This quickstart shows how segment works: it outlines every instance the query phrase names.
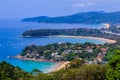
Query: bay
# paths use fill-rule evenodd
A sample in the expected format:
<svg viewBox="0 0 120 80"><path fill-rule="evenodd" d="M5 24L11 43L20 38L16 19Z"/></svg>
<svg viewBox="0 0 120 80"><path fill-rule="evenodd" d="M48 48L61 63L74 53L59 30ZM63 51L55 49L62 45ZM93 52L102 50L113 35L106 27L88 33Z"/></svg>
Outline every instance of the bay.
<svg viewBox="0 0 120 80"><path fill-rule="evenodd" d="M100 24L96 24L92 25L94 24L89 25L83 24L53 24L37 23L26 22L14 21L4 21L2 22L1 20L0 25L0 61L6 61L15 66L18 66L24 70L28 72L31 72L33 68L38 69L44 72L49 72L51 68L53 68L54 65L58 63L50 62L38 62L30 61L26 61L15 59L10 59L6 57L9 56L14 56L21 53L25 46L33 44L38 45L45 45L59 42L63 42L80 43L89 42L93 42L97 44L102 44L105 42L101 41L92 39L80 38L21 38L20 36L25 30L36 29L60 29L77 28L99 28L97 29L104 27L104 26Z"/></svg>

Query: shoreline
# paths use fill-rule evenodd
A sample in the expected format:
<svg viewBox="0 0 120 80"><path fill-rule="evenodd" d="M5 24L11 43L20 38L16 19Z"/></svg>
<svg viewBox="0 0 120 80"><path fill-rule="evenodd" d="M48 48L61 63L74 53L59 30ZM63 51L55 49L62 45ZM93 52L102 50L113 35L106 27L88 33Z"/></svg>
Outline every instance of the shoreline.
<svg viewBox="0 0 120 80"><path fill-rule="evenodd" d="M63 38L61 37L66 38L85 38L98 40L103 41L107 43L116 43L118 41L115 40L103 38L97 37L93 37L81 36L71 36L67 35L69 36L63 35L57 35L53 36L49 36L47 37L59 38Z"/></svg>
<svg viewBox="0 0 120 80"><path fill-rule="evenodd" d="M20 60L24 60L37 62L56 62L52 60L40 59L30 58L26 58L26 57L19 55L15 55L17 56L9 56L6 58L15 58Z"/></svg>
<svg viewBox="0 0 120 80"><path fill-rule="evenodd" d="M69 36L65 35L56 35L52 36L42 36L48 38L53 38L51 37L56 38L82 38L91 39L103 41L106 43L110 43L110 44L118 42L116 40L106 39L107 38L94 37L80 36L71 36L67 35ZM65 66L69 63L71 62L68 61L59 61L61 62L57 62L52 68L51 67L49 72L54 72L59 70L63 68L65 68ZM32 59L23 57L19 55L16 56L12 58L16 58L22 60L26 60L40 62L56 62L52 60L47 61L49 60L41 59L33 59L35 58ZM29 38L32 38L32 36L29 36ZM27 38L27 37L26 36L26 38Z"/></svg>
<svg viewBox="0 0 120 80"><path fill-rule="evenodd" d="M41 62L55 62L56 64L47 72L53 72L58 71L63 68L65 68L65 66L69 63L71 62L69 61L61 61L57 62L50 60L52 61L48 60L50 61L40 59L38 60L26 58L21 57L23 56L18 55L16 56L8 56L8 58L15 58L21 60L25 60L26 62L26 60L30 61Z"/></svg>
<svg viewBox="0 0 120 80"><path fill-rule="evenodd" d="M68 61L60 61L62 62L57 62L57 64L52 68L50 72L53 72L58 71L63 68L65 68L65 66L71 62Z"/></svg>
<svg viewBox="0 0 120 80"><path fill-rule="evenodd" d="M102 41L106 43L110 43L110 44L118 42L116 40L108 39L100 37L96 37L82 36L78 36L64 35L54 35L52 36L43 36L39 37L35 36L21 36L24 38L82 38L93 39Z"/></svg>

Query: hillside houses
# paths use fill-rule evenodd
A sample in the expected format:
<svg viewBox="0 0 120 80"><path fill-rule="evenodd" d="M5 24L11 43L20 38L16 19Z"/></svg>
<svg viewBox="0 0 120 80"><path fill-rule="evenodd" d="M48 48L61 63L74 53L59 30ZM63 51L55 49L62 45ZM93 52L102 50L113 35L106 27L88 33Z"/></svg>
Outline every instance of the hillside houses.
<svg viewBox="0 0 120 80"><path fill-rule="evenodd" d="M69 61L74 59L79 58L85 59L89 61L93 61L97 63L99 63L103 61L104 57L105 57L107 52L109 49L110 48L103 46L105 45L101 45L90 43L79 44L77 43L78 44L66 43L56 43L52 44L43 46L35 46L35 45L33 46L34 45L30 46L27 46L23 51L21 55L22 56L21 58L31 59L43 61ZM31 47L35 48L33 49L31 49Z"/></svg>
<svg viewBox="0 0 120 80"><path fill-rule="evenodd" d="M109 48L101 48L101 51L103 52L99 53L98 54L95 60L93 61L96 63L102 63L103 61L103 59L107 53L107 52Z"/></svg>

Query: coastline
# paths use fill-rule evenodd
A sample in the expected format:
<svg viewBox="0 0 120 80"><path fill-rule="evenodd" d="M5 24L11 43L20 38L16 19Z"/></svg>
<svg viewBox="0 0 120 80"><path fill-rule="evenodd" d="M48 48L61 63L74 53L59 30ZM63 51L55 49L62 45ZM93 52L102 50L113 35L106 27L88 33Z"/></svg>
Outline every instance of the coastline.
<svg viewBox="0 0 120 80"><path fill-rule="evenodd" d="M53 72L58 71L63 68L65 68L65 66L69 63L71 62L69 61L59 61L61 62L56 62L56 63L49 71L49 72ZM37 59L33 59L25 58L19 55L15 56L8 56L8 58L15 58L21 60L25 60L39 62L54 62L56 61L49 60L49 61L41 59L35 60Z"/></svg>
<svg viewBox="0 0 120 80"><path fill-rule="evenodd" d="M15 58L21 60L33 61L38 62L56 62L52 60L40 59L30 58L26 58L26 57L19 55L15 55L17 56L9 56L6 58Z"/></svg>
<svg viewBox="0 0 120 80"><path fill-rule="evenodd" d="M109 39L97 37L93 37L81 36L71 36L67 35L69 36L63 35L56 35L54 36L47 36L50 37L54 37L63 38L61 37L66 38L85 38L92 39L99 40L103 41L107 43L112 43L110 44L115 43L118 41Z"/></svg>
<svg viewBox="0 0 120 80"><path fill-rule="evenodd" d="M57 64L52 68L50 72L53 72L58 71L63 68L65 68L65 66L71 62L68 61L60 61L62 62L57 62Z"/></svg>
<svg viewBox="0 0 120 80"><path fill-rule="evenodd" d="M67 35L69 36L65 35L56 35L52 36L42 36L48 38L50 37L51 39L52 37L55 38L80 38L93 39L103 41L107 43L113 44L111 43L116 43L117 41L109 39L97 37L93 37L81 36L73 36ZM59 61L61 62L57 62L52 68L51 67L49 72L54 72L59 70L63 68L65 68L65 66L69 63L71 62L68 61ZM49 60L42 59L38 59L32 58L33 59L23 57L19 55L16 56L12 58L16 58L22 60L26 60L40 62L56 62L52 60L47 61ZM31 36L30 36L26 36L26 38L35 38Z"/></svg>

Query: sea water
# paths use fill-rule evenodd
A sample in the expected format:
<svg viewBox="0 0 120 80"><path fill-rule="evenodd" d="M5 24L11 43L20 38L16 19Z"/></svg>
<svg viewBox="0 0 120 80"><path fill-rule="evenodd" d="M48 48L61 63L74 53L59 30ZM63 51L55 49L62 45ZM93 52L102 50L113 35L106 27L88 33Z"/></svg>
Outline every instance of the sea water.
<svg viewBox="0 0 120 80"><path fill-rule="evenodd" d="M15 66L18 66L24 70L28 72L31 72L33 68L34 69L38 69L44 72L49 72L52 67L57 63L53 62L41 62L27 61L15 59L6 58L9 56L14 56L21 53L25 46L33 44L38 45L44 45L60 42L64 42L79 43L90 42L98 44L102 44L105 42L98 40L82 38L21 38L20 36L25 30L36 29L60 29L77 28L100 28L104 26L100 25L93 25L77 24L53 24L37 23L32 23L16 21L9 21L5 22L0 22L0 61L6 61Z"/></svg>

